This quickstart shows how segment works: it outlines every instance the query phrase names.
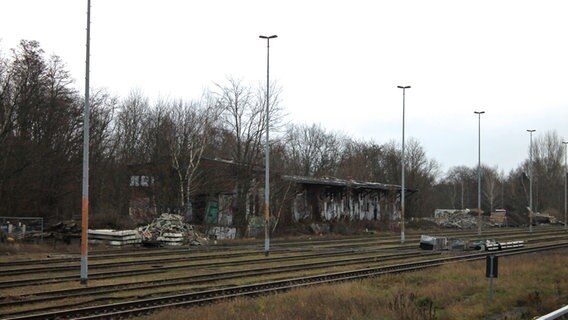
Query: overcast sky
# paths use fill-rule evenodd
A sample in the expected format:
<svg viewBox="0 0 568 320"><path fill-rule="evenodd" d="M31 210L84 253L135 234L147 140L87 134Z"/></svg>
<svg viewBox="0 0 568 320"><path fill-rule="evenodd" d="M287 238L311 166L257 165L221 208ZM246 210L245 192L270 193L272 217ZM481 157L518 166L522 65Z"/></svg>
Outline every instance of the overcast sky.
<svg viewBox="0 0 568 320"><path fill-rule="evenodd" d="M560 137L568 137L568 1L481 0L471 1L437 1L289 0L285 1L213 0L202 1L166 0L92 0L91 51L91 88L104 87L124 98L133 89L139 89L150 98L166 97L190 99L196 98L215 82L222 82L230 76L255 86L264 83L266 75L266 40L258 39L259 35L279 35L270 44L270 77L282 88L281 105L293 123L319 123L326 129L345 133L355 138L383 143L394 140L400 143L402 130L402 92L396 85L411 85L406 95L406 138L416 138L425 149L428 157L437 160L444 170L456 165L477 166L478 119L474 111L485 111L481 118L481 163L508 171L516 167L528 157L529 135L525 129L537 129L534 137L555 130ZM0 46L3 55L8 56L20 39L38 40L47 54L56 54L65 61L79 91L84 91L86 20L87 0L0 0Z"/></svg>

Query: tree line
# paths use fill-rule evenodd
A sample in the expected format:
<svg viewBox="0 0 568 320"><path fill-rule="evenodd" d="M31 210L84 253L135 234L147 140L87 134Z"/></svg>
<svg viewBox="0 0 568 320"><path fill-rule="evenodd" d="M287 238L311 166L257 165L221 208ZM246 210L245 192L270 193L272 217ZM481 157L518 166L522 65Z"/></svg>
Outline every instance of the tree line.
<svg viewBox="0 0 568 320"><path fill-rule="evenodd" d="M130 166L138 164L150 164L161 173L154 189L157 208L191 209L192 198L204 188L196 174L202 158L229 159L240 165L235 173L237 200L236 225L244 225L244 204L256 170L264 167L264 138L267 128L265 86L249 85L238 79L230 78L202 93L200 98L191 101L168 98L151 101L140 91L133 91L126 97L114 96L104 89L93 89L91 93L90 148L90 206L92 222L119 227L128 213ZM19 45L0 57L0 216L41 216L52 222L80 217L83 113L84 98L73 86L73 80L63 61L56 55L47 56L37 41L22 40ZM271 83L270 110L270 132L275 132L270 142L271 173L320 177L327 176L357 180L401 184L401 149L399 142L391 141L381 143L354 139L340 132L330 131L317 124L296 124L288 122L279 102L280 88ZM406 153L406 186L419 191L407 199L407 217L431 216L435 208L475 208L477 204L477 168L458 166L443 174L437 161L429 158L417 139L408 139ZM563 208L563 154L562 141L554 131L537 138L533 150L533 190L535 209L558 212ZM485 211L501 208L521 212L528 204L528 159L506 175L496 167L482 166L482 206ZM273 203L280 204L282 193L275 192Z"/></svg>

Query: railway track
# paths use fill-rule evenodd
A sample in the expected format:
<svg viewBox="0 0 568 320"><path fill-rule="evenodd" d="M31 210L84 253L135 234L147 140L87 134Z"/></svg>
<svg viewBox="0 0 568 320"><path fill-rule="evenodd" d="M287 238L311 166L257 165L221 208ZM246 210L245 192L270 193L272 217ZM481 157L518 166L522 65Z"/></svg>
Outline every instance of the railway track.
<svg viewBox="0 0 568 320"><path fill-rule="evenodd" d="M254 277L283 274L292 272L305 271L325 268L330 266L330 261L321 261L319 262L299 263L274 267L258 267L250 268L244 271L238 270L219 272L212 272L198 275L173 278L157 281L150 281L140 282L130 285L109 285L86 288L72 289L44 292L45 293L35 294L30 297L23 297L18 301L4 301L0 302L0 307L16 305L23 303L35 303L72 297L94 295L103 293L107 296L112 293L169 287L184 285L194 285L202 283L216 283L224 280L250 277ZM395 261L412 257L416 258L416 254L412 253L391 254L391 255L335 260L332 267L356 265L370 263ZM438 253L423 253L421 257L425 257L438 256Z"/></svg>
<svg viewBox="0 0 568 320"><path fill-rule="evenodd" d="M283 263L301 260L311 260L321 258L332 258L344 260L350 260L346 257L376 254L375 259L381 259L380 254L395 250L417 250L415 245L398 246L393 249L386 249L380 248L368 249L369 242L353 244L362 249L338 247L340 249L319 251L307 250L297 250L292 253L288 250L276 250L281 256L274 254L268 258L259 256L258 251L241 251L233 253L224 253L221 262L218 255L177 256L159 260L121 261L109 263L98 263L90 266L91 271L95 269L99 272L91 272L90 276L92 280L162 274L177 270L183 271L196 270L202 268L211 268L233 267L259 264L276 263ZM75 273L77 266L49 266L26 269L16 269L2 270L0 280L0 289L14 288L35 285L54 284L75 281L77 277ZM530 241L551 241L559 237L561 238L566 236L565 232L549 232L543 235L533 234ZM364 257L363 259L351 259L352 263L358 263L374 259ZM384 246L384 242L379 243L372 241L373 246ZM516 235L500 237L504 240ZM29 275L27 278L13 276ZM188 253L179 250L178 254ZM137 269L128 268L133 266Z"/></svg>
<svg viewBox="0 0 568 320"><path fill-rule="evenodd" d="M229 287L218 288L151 298L137 299L130 301L62 310L40 312L29 315L22 315L12 314L8 319L48 319L65 318L88 319L113 319L129 317L150 313L162 308L187 307L205 304L231 298L264 295L272 293L281 292L296 288L343 281L347 281L393 273L412 271L435 267L444 264L479 260L486 258L487 252L476 252L471 254L430 259L419 261L345 271L320 274L311 276L300 277ZM540 245L528 248L521 248L497 253L498 256L505 256L568 248L568 241L560 243Z"/></svg>
<svg viewBox="0 0 568 320"><path fill-rule="evenodd" d="M0 264L0 295L6 299L0 299L0 314L15 316L63 308L81 307L86 304L101 303L111 300L135 299L150 296L152 291L158 291L163 295L227 286L234 286L239 283L272 278L290 277L366 267L382 267L386 263L407 263L419 259L423 260L439 253L417 250L419 234L407 236L407 245L401 245L397 236L366 236L335 239L295 240L274 241L271 257L264 257L260 249L254 244L248 243L217 248L198 248L192 251L187 248L137 250L133 252L100 252L94 257L99 257L89 269L99 271L90 274L90 287L76 287L78 265L67 265L75 263L74 258L57 259L52 265L45 261L42 266L32 263L30 267L19 266L15 268ZM490 238L524 240L531 246L559 240L568 241L568 233L558 228L538 228L532 233L517 229L498 230L484 233L480 238L473 232L458 231L437 233L451 238L469 239ZM111 278L116 278L115 284L108 284ZM18 288L30 288L27 293ZM48 307L38 306L45 302Z"/></svg>
<svg viewBox="0 0 568 320"><path fill-rule="evenodd" d="M254 258L244 260L215 262L204 262L169 266L165 265L163 260L159 265L154 262L150 269L147 269L147 264L143 262L137 265L135 262L126 264L130 266L138 266L143 268L141 269L104 272L92 272L89 277L92 279L105 279L128 276L132 276L153 274L176 270L190 270L202 268L236 267L236 266L251 265L257 263L266 263L287 262L301 260L309 260L319 258L338 258L359 255L365 255L373 254L374 259L384 257L378 253L389 252L382 249L360 251L350 250L344 250L329 252L323 252L289 256L274 256L267 258L262 256L257 252L254 253ZM70 281L75 281L78 275L74 274L73 275L47 275L40 278L21 279L15 280L0 281L0 288L12 288L32 285L60 283ZM191 261L191 257L190 258L174 259L166 261L169 263L183 261ZM396 254L396 256L409 256L416 255L416 251L402 254ZM76 271L77 267L64 267L63 271ZM121 263L115 263L113 267L122 266ZM242 258L244 255L234 255L233 257ZM217 257L214 259L219 260L226 257ZM54 270L47 269L50 273L55 273ZM95 268L90 267L90 269L98 269L95 264Z"/></svg>

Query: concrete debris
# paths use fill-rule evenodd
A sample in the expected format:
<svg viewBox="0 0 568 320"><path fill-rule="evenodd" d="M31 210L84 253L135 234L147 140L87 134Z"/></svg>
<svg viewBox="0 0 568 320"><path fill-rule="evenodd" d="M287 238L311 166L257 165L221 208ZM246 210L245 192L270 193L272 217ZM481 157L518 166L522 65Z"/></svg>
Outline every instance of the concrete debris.
<svg viewBox="0 0 568 320"><path fill-rule="evenodd" d="M523 247L524 245L524 241L515 241L501 242L493 239L473 240L470 241L458 239L453 239L449 240L445 237L441 237L425 235L421 235L420 241L419 245L421 249L426 250L443 251L441 250L461 251L472 250L491 251L506 250Z"/></svg>
<svg viewBox="0 0 568 320"><path fill-rule="evenodd" d="M43 234L43 239L52 239L55 243L58 241L62 241L67 244L75 241L79 242L81 237L81 225L74 221L62 221L47 227Z"/></svg>
<svg viewBox="0 0 568 320"><path fill-rule="evenodd" d="M535 224L556 224L557 222L557 218L549 214L536 212L537 213L532 213L532 217L534 225Z"/></svg>
<svg viewBox="0 0 568 320"><path fill-rule="evenodd" d="M524 247L524 241L518 241L500 242L496 241L493 243L489 243L485 245L485 251L494 251L506 249L511 249L515 248Z"/></svg>
<svg viewBox="0 0 568 320"><path fill-rule="evenodd" d="M163 213L146 226L138 229L142 236L142 242L145 243L154 244L159 243L163 245L174 246L180 246L184 243L189 242L190 245L200 245L207 241L205 238L199 236L197 232L195 232L193 226L184 222L184 217L181 215Z"/></svg>
<svg viewBox="0 0 568 320"><path fill-rule="evenodd" d="M475 241L470 243L470 248L472 249L484 251L494 251L524 247L524 241L516 241L500 242L493 239L487 239Z"/></svg>
<svg viewBox="0 0 568 320"><path fill-rule="evenodd" d="M330 225L326 223L311 223L309 226L310 231L315 234L319 235L322 234L326 234L330 232Z"/></svg>
<svg viewBox="0 0 568 320"><path fill-rule="evenodd" d="M62 221L48 227L46 231L49 232L55 232L69 234L80 234L81 232L81 228L80 224L74 221Z"/></svg>
<svg viewBox="0 0 568 320"><path fill-rule="evenodd" d="M142 242L142 237L140 233L136 230L124 230L120 231L104 229L97 229L93 230L89 229L88 234L89 243L93 244L102 243L108 244L114 246L120 246L127 245L138 244Z"/></svg>

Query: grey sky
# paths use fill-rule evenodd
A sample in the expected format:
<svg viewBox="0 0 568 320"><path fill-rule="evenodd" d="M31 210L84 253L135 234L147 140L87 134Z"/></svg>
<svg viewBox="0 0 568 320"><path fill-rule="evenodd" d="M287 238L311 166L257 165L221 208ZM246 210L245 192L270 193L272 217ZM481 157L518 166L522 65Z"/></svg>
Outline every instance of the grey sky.
<svg viewBox="0 0 568 320"><path fill-rule="evenodd" d="M93 88L104 87L124 98L132 89L141 89L148 97L198 98L206 87L232 76L254 85L265 81L266 63L266 41L259 39L258 35L279 35L271 44L271 76L282 88L282 105L294 123L319 123L327 129L341 131L353 137L381 143L401 139L402 92L396 85L411 85L406 102L406 136L420 141L429 157L441 162L444 170L455 165L475 166L477 162L477 117L474 110L486 110L481 120L482 134L482 163L508 171L522 162L528 155L529 136L525 129L537 129L536 136L555 129L561 137L568 138L568 35L568 3L564 1L419 1L332 1L209 0L204 1L161 0L92 0L91 84ZM5 56L21 39L38 40L46 53L60 55L76 80L76 86L82 92L84 84L86 0L1 0L0 5L0 46Z"/></svg>

